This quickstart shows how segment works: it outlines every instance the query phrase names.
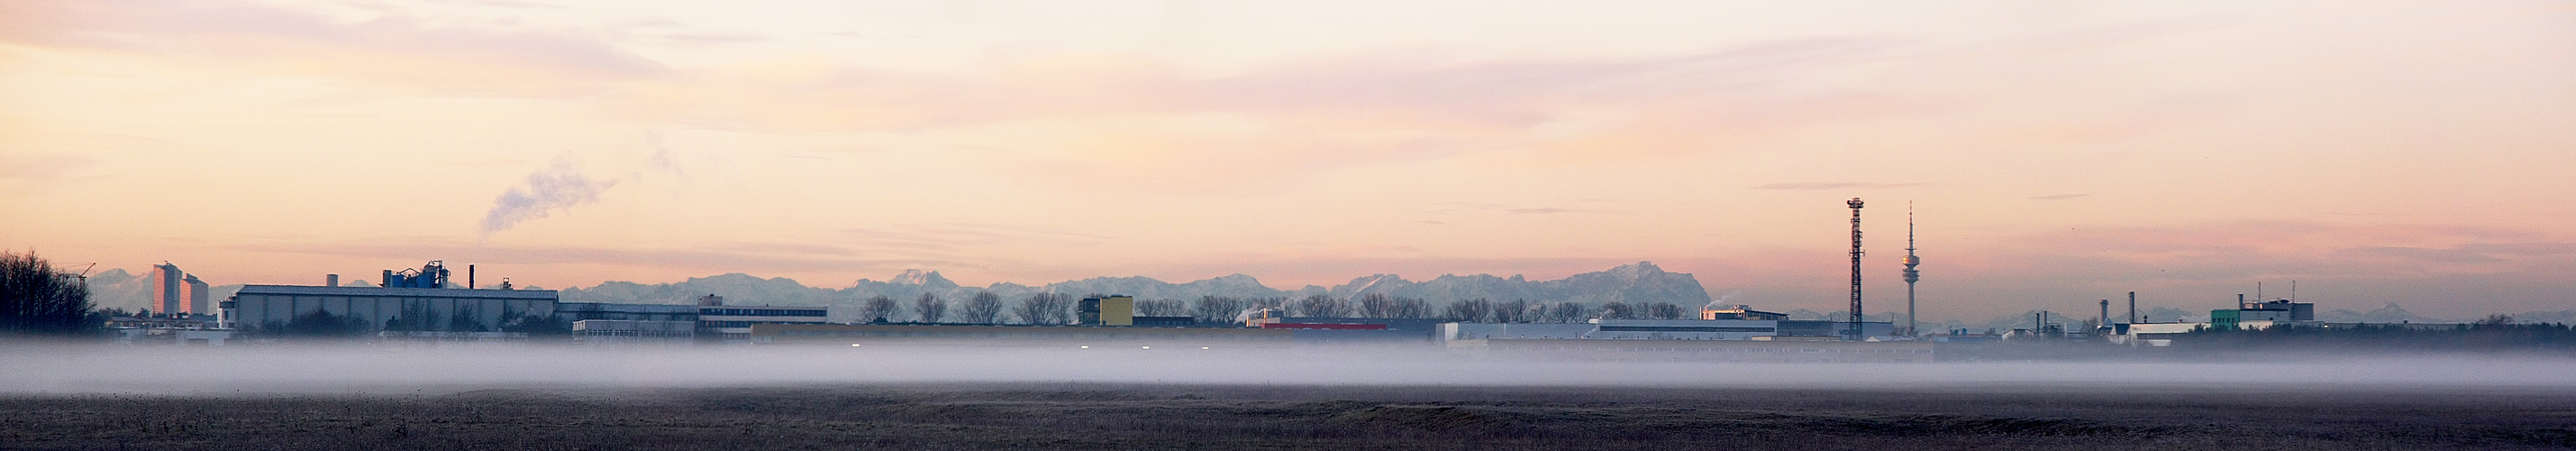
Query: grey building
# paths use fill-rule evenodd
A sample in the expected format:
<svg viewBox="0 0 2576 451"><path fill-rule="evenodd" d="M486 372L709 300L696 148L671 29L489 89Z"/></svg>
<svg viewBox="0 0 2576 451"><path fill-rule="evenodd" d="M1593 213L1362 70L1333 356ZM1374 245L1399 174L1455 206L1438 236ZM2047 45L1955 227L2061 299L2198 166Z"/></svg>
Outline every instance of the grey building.
<svg viewBox="0 0 2576 451"><path fill-rule="evenodd" d="M486 290L429 288L331 287L280 285L247 285L220 305L229 328L265 332L284 332L289 326L327 321L360 331L497 332L512 324L533 319L550 319L556 315L559 295L553 290Z"/></svg>

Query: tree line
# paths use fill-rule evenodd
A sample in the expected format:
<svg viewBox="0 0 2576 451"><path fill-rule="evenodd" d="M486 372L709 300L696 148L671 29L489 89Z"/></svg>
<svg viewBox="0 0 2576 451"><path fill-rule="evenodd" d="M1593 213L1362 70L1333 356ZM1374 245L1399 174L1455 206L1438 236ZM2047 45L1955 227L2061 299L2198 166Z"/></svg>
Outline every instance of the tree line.
<svg viewBox="0 0 2576 451"><path fill-rule="evenodd" d="M1494 301L1482 298L1454 301L1436 308L1426 300L1370 293L1351 300L1318 294L1300 298L1242 298L1206 295L1194 300L1144 299L1135 300L1135 315L1158 317L1189 317L1201 325L1240 325L1243 313L1266 308L1282 316L1393 319L1433 319L1467 322L1518 323L1572 323L1598 319L1696 319L1695 311L1679 304L1660 302L1637 303L1611 302L1595 305L1573 302ZM1035 293L1008 304L995 293L977 292L952 310L950 302L927 292L905 303L880 294L858 302L857 322L1057 325L1072 324L1078 297L1056 293Z"/></svg>
<svg viewBox="0 0 2576 451"><path fill-rule="evenodd" d="M96 311L84 278L57 270L46 260L37 256L33 252L23 253L0 250L0 334L24 336L53 336L87 334L99 331L103 326L104 320L101 312Z"/></svg>

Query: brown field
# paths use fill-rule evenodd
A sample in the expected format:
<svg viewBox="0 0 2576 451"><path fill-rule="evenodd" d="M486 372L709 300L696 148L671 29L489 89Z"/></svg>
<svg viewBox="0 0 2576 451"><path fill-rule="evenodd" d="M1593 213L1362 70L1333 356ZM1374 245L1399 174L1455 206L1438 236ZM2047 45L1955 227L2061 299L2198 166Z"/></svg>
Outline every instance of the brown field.
<svg viewBox="0 0 2576 451"><path fill-rule="evenodd" d="M1018 384L819 386L625 389L518 388L393 395L8 395L0 398L0 449L1486 449L2049 449L2560 449L2576 447L2576 392L2455 388L2436 391L2255 388L1955 387L1881 390L1435 386L1310 386L1022 383Z"/></svg>

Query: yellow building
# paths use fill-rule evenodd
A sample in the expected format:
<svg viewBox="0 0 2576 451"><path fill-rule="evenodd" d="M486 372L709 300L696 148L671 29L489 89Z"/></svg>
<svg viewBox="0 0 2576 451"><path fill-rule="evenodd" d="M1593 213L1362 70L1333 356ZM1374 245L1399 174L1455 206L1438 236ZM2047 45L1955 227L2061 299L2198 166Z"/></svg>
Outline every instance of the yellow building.
<svg viewBox="0 0 2576 451"><path fill-rule="evenodd" d="M1129 326L1133 324L1135 302L1133 297L1124 295L1111 295L1109 296L1086 298L1080 301L1078 322L1083 325L1112 326Z"/></svg>

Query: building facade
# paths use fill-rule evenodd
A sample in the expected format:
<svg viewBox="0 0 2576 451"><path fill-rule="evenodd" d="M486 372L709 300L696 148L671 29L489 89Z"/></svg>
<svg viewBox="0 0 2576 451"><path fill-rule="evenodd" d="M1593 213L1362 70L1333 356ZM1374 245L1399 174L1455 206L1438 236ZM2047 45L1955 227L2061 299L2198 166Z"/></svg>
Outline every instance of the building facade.
<svg viewBox="0 0 2576 451"><path fill-rule="evenodd" d="M247 285L220 306L228 328L265 333L285 333L290 330L324 330L335 324L342 330L424 332L499 332L513 324L554 318L559 297L554 290L485 290L428 288L334 287L277 285Z"/></svg>

